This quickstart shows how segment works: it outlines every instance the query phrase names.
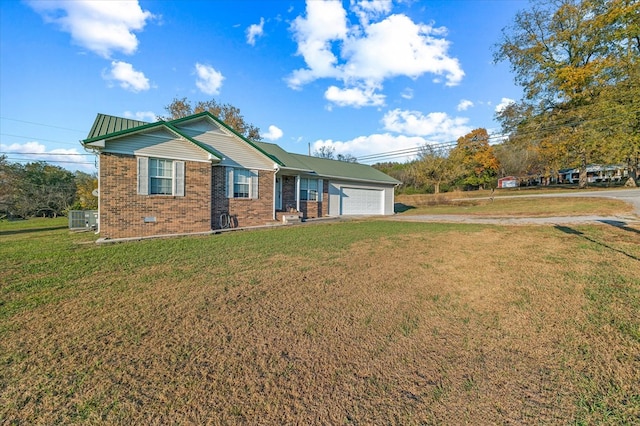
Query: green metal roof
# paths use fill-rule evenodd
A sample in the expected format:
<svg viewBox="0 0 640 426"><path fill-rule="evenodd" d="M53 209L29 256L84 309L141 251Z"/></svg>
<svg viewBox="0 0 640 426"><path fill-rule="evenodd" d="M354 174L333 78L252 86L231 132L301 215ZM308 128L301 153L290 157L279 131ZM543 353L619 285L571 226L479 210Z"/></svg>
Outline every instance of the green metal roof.
<svg viewBox="0 0 640 426"><path fill-rule="evenodd" d="M101 138L106 135L138 127L149 124L149 123L142 121L134 120L118 117L102 114L99 113L86 139L87 140L96 140Z"/></svg>
<svg viewBox="0 0 640 426"><path fill-rule="evenodd" d="M196 140L184 134L171 124L178 120L168 122L162 121L151 123L111 116L98 113L88 137L81 142L85 144L104 139L108 139L155 128L163 127L180 136L204 150L218 159L222 158L219 153L211 147Z"/></svg>
<svg viewBox="0 0 640 426"><path fill-rule="evenodd" d="M245 138L213 115L206 111L200 113L174 120L151 123L106 115L99 113L86 139L81 142L85 144L104 139L110 139L155 128L163 127L193 143L216 157L221 158L219 153L211 147L196 140L182 133L176 124L206 116L223 126L251 146L278 164L282 168L305 172L323 177L393 184L399 184L399 181L368 165L360 164L290 153L275 144L251 141Z"/></svg>
<svg viewBox="0 0 640 426"><path fill-rule="evenodd" d="M277 145L268 143L261 142L256 144L280 160L284 168L290 168L296 170L311 171L322 177L339 178L363 181L384 183L389 184L399 184L401 182L368 165L328 159L298 154L289 153L285 151Z"/></svg>
<svg viewBox="0 0 640 426"><path fill-rule="evenodd" d="M312 172L314 169L309 168L307 164L301 161L297 158L295 154L288 153L279 146L275 144L263 142L255 142L264 151L270 154L271 157L277 159L280 165L286 168L307 171Z"/></svg>

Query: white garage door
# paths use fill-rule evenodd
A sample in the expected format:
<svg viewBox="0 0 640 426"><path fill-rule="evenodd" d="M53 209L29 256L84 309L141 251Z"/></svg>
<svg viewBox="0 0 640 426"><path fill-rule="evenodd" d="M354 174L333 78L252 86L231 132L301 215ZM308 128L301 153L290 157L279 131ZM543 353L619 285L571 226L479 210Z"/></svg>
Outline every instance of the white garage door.
<svg viewBox="0 0 640 426"><path fill-rule="evenodd" d="M383 191L381 190L344 187L341 188L341 215L360 215L383 214Z"/></svg>

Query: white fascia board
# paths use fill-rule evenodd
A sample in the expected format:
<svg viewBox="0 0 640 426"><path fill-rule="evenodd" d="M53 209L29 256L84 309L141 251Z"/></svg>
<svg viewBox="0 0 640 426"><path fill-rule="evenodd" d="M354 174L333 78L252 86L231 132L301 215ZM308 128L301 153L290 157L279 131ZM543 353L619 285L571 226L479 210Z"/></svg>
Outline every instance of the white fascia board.
<svg viewBox="0 0 640 426"><path fill-rule="evenodd" d="M311 174L318 174L313 170L307 169L289 168L291 167L282 166L284 167L280 167L280 171L284 171L301 172Z"/></svg>
<svg viewBox="0 0 640 426"><path fill-rule="evenodd" d="M84 144L86 146L101 148L105 148L106 144L106 140L104 139L102 139L100 140Z"/></svg>

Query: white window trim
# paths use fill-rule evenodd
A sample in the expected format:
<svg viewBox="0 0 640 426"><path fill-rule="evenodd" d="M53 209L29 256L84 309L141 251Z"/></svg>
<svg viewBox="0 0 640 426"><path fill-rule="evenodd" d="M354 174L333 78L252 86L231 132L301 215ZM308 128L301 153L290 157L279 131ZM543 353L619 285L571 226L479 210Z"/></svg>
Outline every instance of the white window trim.
<svg viewBox="0 0 640 426"><path fill-rule="evenodd" d="M313 178L306 178L308 177L300 178L300 176L298 180L297 191L297 197L300 201L313 202L322 202L323 194L323 179ZM308 186L310 181L317 181L317 188L316 199L309 199L309 191ZM303 185L302 183L305 179L307 183L307 189L306 187L307 195L307 199L303 200L301 196L301 192L303 189Z"/></svg>
<svg viewBox="0 0 640 426"><path fill-rule="evenodd" d="M172 194L154 194L150 193L151 183L150 185L151 176L149 176L149 159L162 159L164 158L148 157L137 157L137 191L138 195L160 196L185 196L185 162L176 160L164 159L172 162Z"/></svg>
<svg viewBox="0 0 640 426"><path fill-rule="evenodd" d="M257 199L259 198L259 187L258 189L259 175L258 170L228 167L226 167L226 197L230 199L246 200ZM235 182L234 173L235 170L246 170L250 172L249 183L249 197L234 197L234 186Z"/></svg>

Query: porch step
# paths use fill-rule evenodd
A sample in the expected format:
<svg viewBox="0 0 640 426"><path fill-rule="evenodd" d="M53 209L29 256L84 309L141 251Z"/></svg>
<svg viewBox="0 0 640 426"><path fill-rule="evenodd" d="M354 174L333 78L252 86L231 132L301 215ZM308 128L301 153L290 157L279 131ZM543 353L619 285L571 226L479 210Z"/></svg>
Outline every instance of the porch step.
<svg viewBox="0 0 640 426"><path fill-rule="evenodd" d="M299 214L295 213L297 214L282 214L282 221L284 224L295 223L300 223L302 220Z"/></svg>

